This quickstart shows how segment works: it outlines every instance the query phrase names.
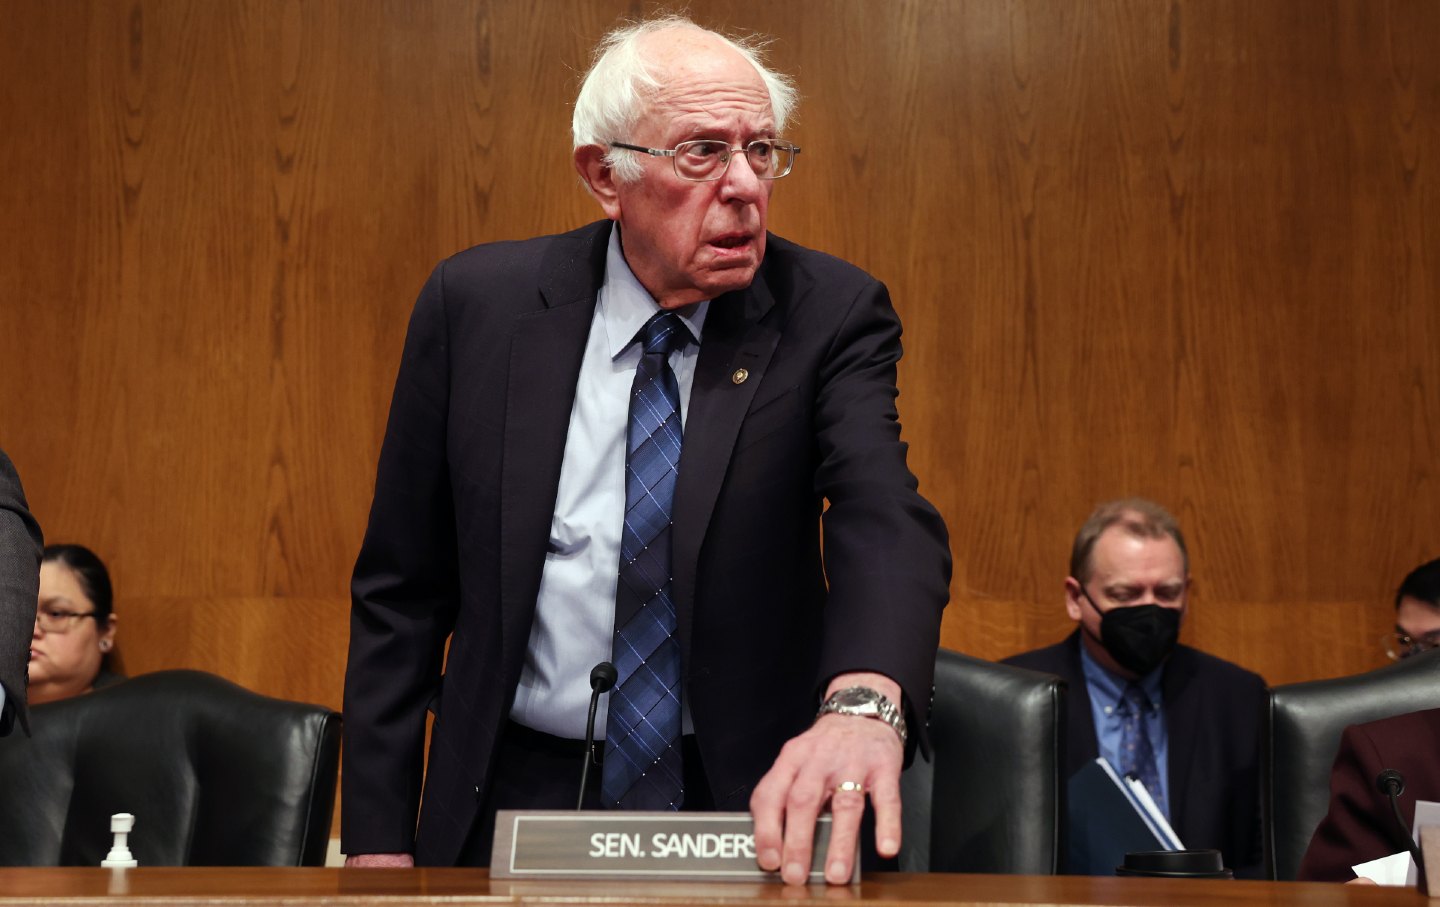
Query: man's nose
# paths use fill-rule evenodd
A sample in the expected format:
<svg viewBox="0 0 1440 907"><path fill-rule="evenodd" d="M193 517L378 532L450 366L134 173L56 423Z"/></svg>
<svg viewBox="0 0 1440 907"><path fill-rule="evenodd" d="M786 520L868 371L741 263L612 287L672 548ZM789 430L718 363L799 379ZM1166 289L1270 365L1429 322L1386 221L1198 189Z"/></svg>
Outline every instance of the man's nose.
<svg viewBox="0 0 1440 907"><path fill-rule="evenodd" d="M736 149L731 152L730 159L726 170L722 176L721 196L727 200L732 199L748 202L757 198L761 190L761 181L755 172L748 155L744 149Z"/></svg>

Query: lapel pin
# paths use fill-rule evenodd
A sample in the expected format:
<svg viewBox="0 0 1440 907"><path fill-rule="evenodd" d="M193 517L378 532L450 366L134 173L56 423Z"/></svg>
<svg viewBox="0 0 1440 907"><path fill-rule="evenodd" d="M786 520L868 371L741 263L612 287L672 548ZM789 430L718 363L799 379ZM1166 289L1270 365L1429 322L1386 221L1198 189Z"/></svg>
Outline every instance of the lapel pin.
<svg viewBox="0 0 1440 907"><path fill-rule="evenodd" d="M735 385L739 385L745 382L750 374L746 368L737 368L732 375L732 381Z"/></svg>

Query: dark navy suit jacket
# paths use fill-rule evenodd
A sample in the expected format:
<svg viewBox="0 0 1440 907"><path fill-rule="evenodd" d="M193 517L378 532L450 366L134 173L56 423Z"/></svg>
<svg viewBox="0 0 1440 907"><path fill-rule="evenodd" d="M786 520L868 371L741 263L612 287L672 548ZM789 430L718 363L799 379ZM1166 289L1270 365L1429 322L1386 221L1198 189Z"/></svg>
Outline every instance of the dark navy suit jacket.
<svg viewBox="0 0 1440 907"><path fill-rule="evenodd" d="M27 681L29 647L35 619L38 588L38 572L42 549L42 537L38 526L28 510L20 481L7 455L0 450L0 640L4 644L0 654L0 682L6 693L5 705L0 713L0 736L9 733L16 723L28 734Z"/></svg>
<svg viewBox="0 0 1440 907"><path fill-rule="evenodd" d="M900 326L884 286L851 265L773 236L751 287L716 298L709 307L691 393L674 507L673 574L687 699L716 807L740 811L785 741L811 724L825 680L849 670L877 670L899 681L908 703L928 703L950 566L945 526L908 469L895 405ZM354 573L351 641L346 680L342 834L345 853L410 852L424 865L454 864L475 819L526 651L582 355L603 273L610 223L606 220L564 235L474 247L438 265L420 295L411 320L380 458L370 522ZM426 706L439 701L419 810Z"/></svg>
<svg viewBox="0 0 1440 907"><path fill-rule="evenodd" d="M1265 683L1258 675L1182 644L1166 660L1162 684L1168 743L1168 777L1172 826L1186 848L1218 848L1223 852L1226 866L1245 876L1259 877L1263 870L1259 765L1264 711L1268 700ZM1005 659L1004 663L1057 675L1067 681L1066 778L1099 756L1090 699L1081 664L1079 630L1060 643Z"/></svg>

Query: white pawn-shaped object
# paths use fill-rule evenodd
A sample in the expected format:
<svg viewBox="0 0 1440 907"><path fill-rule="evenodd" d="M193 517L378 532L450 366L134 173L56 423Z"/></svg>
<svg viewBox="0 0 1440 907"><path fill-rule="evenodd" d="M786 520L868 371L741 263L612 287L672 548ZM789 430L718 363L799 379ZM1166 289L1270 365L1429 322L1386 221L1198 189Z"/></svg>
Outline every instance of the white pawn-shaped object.
<svg viewBox="0 0 1440 907"><path fill-rule="evenodd" d="M133 814L125 813L111 815L111 831L114 835L113 845L106 857L100 864L102 868L132 868L138 865L127 845L127 836L134 829L135 819Z"/></svg>

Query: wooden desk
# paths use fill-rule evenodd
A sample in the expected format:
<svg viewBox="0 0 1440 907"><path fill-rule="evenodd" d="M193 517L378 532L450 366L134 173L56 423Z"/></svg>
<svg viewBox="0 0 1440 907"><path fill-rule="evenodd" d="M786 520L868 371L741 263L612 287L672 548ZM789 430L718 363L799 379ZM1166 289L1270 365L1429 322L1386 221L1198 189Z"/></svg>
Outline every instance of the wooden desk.
<svg viewBox="0 0 1440 907"><path fill-rule="evenodd" d="M330 905L495 905L681 905L789 905L801 902L856 903L871 905L1124 905L1128 907L1191 907L1304 904L1308 907L1421 907L1430 901L1414 890L1320 884L1020 876L917 874L870 875L859 886L786 888L778 884L490 881L485 870L464 869L206 868L142 868L124 871L66 868L0 868L0 906L119 903L123 905L253 905L282 903L299 907Z"/></svg>

